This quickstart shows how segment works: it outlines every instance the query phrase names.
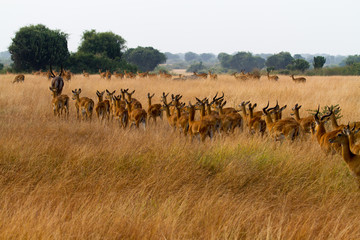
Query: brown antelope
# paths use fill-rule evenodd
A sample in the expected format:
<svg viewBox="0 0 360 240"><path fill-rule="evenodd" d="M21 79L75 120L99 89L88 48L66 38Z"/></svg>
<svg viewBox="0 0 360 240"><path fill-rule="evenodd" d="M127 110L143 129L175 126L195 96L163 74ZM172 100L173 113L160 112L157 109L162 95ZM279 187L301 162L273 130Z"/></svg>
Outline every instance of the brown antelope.
<svg viewBox="0 0 360 240"><path fill-rule="evenodd" d="M183 103L175 106L176 110L176 128L178 128L180 130L180 134L182 132L186 137L189 130L189 115L187 111L183 111L181 110L185 107L185 103Z"/></svg>
<svg viewBox="0 0 360 240"><path fill-rule="evenodd" d="M336 152L340 152L341 148L339 144L335 143L331 143L330 144L329 139L335 137L339 132L340 134L341 130L337 130L329 132L326 132L325 127L325 123L328 119L330 117L331 113L323 116L319 119L319 106L318 109L315 115L314 114L315 126L315 132L314 134L316 139L320 146L326 153L330 153L335 154Z"/></svg>
<svg viewBox="0 0 360 240"><path fill-rule="evenodd" d="M70 81L71 79L72 73L69 71L63 70L63 77L64 75L63 79L67 81Z"/></svg>
<svg viewBox="0 0 360 240"><path fill-rule="evenodd" d="M40 71L33 72L33 75L42 75L42 69L38 70Z"/></svg>
<svg viewBox="0 0 360 240"><path fill-rule="evenodd" d="M112 76L111 72L108 70L106 70L105 74L105 78L109 80L111 80L111 76Z"/></svg>
<svg viewBox="0 0 360 240"><path fill-rule="evenodd" d="M127 70L124 70L125 79L126 78L131 79L136 77L136 75L131 72L127 72Z"/></svg>
<svg viewBox="0 0 360 240"><path fill-rule="evenodd" d="M91 122L92 118L92 115L94 107L94 102L92 99L85 97L81 97L80 99L81 88L78 89L80 90L74 89L76 90L72 90L73 96L73 100L75 100L75 105L77 113L77 118L80 119L80 112L81 114L81 118L83 121L85 116L85 119L90 119Z"/></svg>
<svg viewBox="0 0 360 240"><path fill-rule="evenodd" d="M102 72L101 68L100 70L99 68L99 72L101 79L105 79L106 77L106 72Z"/></svg>
<svg viewBox="0 0 360 240"><path fill-rule="evenodd" d="M22 74L16 76L15 77L12 83L17 83L24 82L25 76Z"/></svg>
<svg viewBox="0 0 360 240"><path fill-rule="evenodd" d="M124 74L120 73L118 73L115 71L114 70L113 75L117 78L123 79L124 78Z"/></svg>
<svg viewBox="0 0 360 240"><path fill-rule="evenodd" d="M258 132L263 136L266 130L266 123L258 113L260 112L255 112L254 113L254 109L257 105L257 103L256 102L253 106L250 102L249 107L249 114L248 118L249 124L248 123L250 133L256 133ZM259 113L263 114L262 113L262 112Z"/></svg>
<svg viewBox="0 0 360 240"><path fill-rule="evenodd" d="M176 129L177 125L177 115L175 114L171 114L170 110L170 106L174 103L169 103L169 104L163 101L162 111L166 111L165 112L169 125L175 129Z"/></svg>
<svg viewBox="0 0 360 240"><path fill-rule="evenodd" d="M200 114L200 119L206 121L210 124L212 129L217 132L220 133L221 125L221 118L217 115L212 114L206 115L206 100L209 100L206 98L202 100L196 98L198 106L199 106Z"/></svg>
<svg viewBox="0 0 360 240"><path fill-rule="evenodd" d="M132 105L131 102L125 99L125 101L127 105L128 112L129 114L130 128L134 125L137 127L135 128L139 128L140 123L142 123L145 130L146 128L146 124L147 114L145 110L140 108L134 109L132 109Z"/></svg>
<svg viewBox="0 0 360 240"><path fill-rule="evenodd" d="M68 119L69 113L69 97L66 95L57 95L57 89L50 87L49 88L52 93L53 99L52 98L52 103L54 115L60 117L63 113L64 110L65 112L65 118Z"/></svg>
<svg viewBox="0 0 360 240"><path fill-rule="evenodd" d="M154 121L156 124L156 118L159 117L162 119L162 112L161 108L162 108L161 104L152 104L151 101L155 94L151 95L148 92L148 112L147 110L148 116L148 122L150 122L151 117Z"/></svg>
<svg viewBox="0 0 360 240"><path fill-rule="evenodd" d="M360 155L355 154L351 151L350 146L349 134L348 129L343 129L342 131L338 132L338 134L332 137L327 141L332 144L340 144L341 146L341 151L343 159L347 165L350 171L353 173L357 180L359 188L360 188Z"/></svg>
<svg viewBox="0 0 360 240"><path fill-rule="evenodd" d="M60 74L57 76L55 76L54 71L53 73L52 68L50 64L50 70L49 70L51 78L52 78L51 83L51 88L57 90L56 94L59 95L61 95L64 84L64 82L62 76L62 71L63 69L61 65L61 67Z"/></svg>
<svg viewBox="0 0 360 240"><path fill-rule="evenodd" d="M203 73L198 74L197 72L193 72L194 75L203 79L207 79L208 75L209 74Z"/></svg>
<svg viewBox="0 0 360 240"><path fill-rule="evenodd" d="M309 116L304 118L300 118L299 111L299 110L302 106L300 104L300 106L296 103L294 107L293 109L292 107L293 115L294 115L296 120L300 125L301 128L304 133L310 133L311 127L311 126L314 122L314 118L313 116Z"/></svg>
<svg viewBox="0 0 360 240"><path fill-rule="evenodd" d="M113 97L116 91L115 89L113 92L110 92L110 91L106 89L106 91L107 95L106 95L105 99L109 101L110 105L110 114L111 118L113 118L116 110L115 109L115 103Z"/></svg>
<svg viewBox="0 0 360 240"><path fill-rule="evenodd" d="M148 76L149 72L150 71L148 71L141 73L137 72L137 74L140 78L144 78Z"/></svg>
<svg viewBox="0 0 360 240"><path fill-rule="evenodd" d="M201 120L197 121L194 120L195 114L195 105L192 105L190 101L189 104L188 108L189 114L189 132L191 140L192 141L194 136L200 136L201 141L203 141L203 143L208 135L211 140L213 136L213 130L210 125L209 122Z"/></svg>
<svg viewBox="0 0 360 240"><path fill-rule="evenodd" d="M270 76L270 72L268 70L267 74L268 80L273 81L278 81L279 77L276 75Z"/></svg>
<svg viewBox="0 0 360 240"><path fill-rule="evenodd" d="M224 92L222 92L222 96L218 98L215 97L217 97L217 93L213 99L212 103L214 108L217 109L218 109L218 107L222 102L224 99ZM225 114L232 113L236 113L239 111L237 110L236 109L231 107L226 107L228 108L223 108L224 115Z"/></svg>
<svg viewBox="0 0 360 240"><path fill-rule="evenodd" d="M121 99L122 96L120 95L118 96L113 96L113 97L115 104L115 118L119 120L119 125L124 128L126 128L128 124L129 116L128 110L126 108L126 102L122 100Z"/></svg>
<svg viewBox="0 0 360 240"><path fill-rule="evenodd" d="M158 77L158 74L154 73L149 73L147 74L148 78L153 78L151 79L156 78Z"/></svg>
<svg viewBox="0 0 360 240"><path fill-rule="evenodd" d="M134 98L132 98L132 96L135 92L135 90L134 90L130 93L129 94L128 89L126 89L122 90L125 92L127 96L127 100L131 103L132 107L132 109L139 109L137 108L141 109L142 107L142 106L141 102Z"/></svg>
<svg viewBox="0 0 360 240"><path fill-rule="evenodd" d="M163 78L166 78L171 79L172 77L172 75L171 74L167 74L167 73L163 71L159 71L159 76Z"/></svg>
<svg viewBox="0 0 360 240"><path fill-rule="evenodd" d="M105 92L106 91L99 92L97 89L96 94L98 98L98 102L95 107L95 111L99 120L102 122L104 120L105 116L109 122L110 114L110 101L108 100L103 100L103 96Z"/></svg>
<svg viewBox="0 0 360 240"><path fill-rule="evenodd" d="M234 73L230 75L234 76L236 79L240 80L244 80L242 81L248 80L248 77L247 76L243 74L239 75L237 74L239 73L235 72Z"/></svg>
<svg viewBox="0 0 360 240"><path fill-rule="evenodd" d="M87 73L84 69L83 71L83 76L85 77L89 77L90 76L89 73Z"/></svg>
<svg viewBox="0 0 360 240"><path fill-rule="evenodd" d="M302 77L295 78L294 75L292 75L290 76L295 83L306 83L306 78Z"/></svg>
<svg viewBox="0 0 360 240"><path fill-rule="evenodd" d="M208 71L208 76L209 74L210 79L215 80L217 80L218 77L217 74L212 74L211 71Z"/></svg>

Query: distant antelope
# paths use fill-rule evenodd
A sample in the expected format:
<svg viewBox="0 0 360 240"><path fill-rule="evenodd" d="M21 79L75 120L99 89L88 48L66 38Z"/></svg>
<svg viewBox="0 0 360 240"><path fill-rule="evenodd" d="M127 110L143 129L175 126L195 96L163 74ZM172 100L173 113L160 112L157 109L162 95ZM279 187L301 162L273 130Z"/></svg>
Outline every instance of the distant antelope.
<svg viewBox="0 0 360 240"><path fill-rule="evenodd" d="M53 99L52 100L52 104L54 113L54 117L55 116L61 117L59 116L63 114L63 111L65 111L65 117L68 118L69 114L69 97L66 95L57 95L57 89L50 87L49 88L52 92Z"/></svg>
<svg viewBox="0 0 360 240"><path fill-rule="evenodd" d="M239 73L234 72L234 73L230 75L234 76L236 79L240 80L244 80L242 81L248 80L248 77L247 76L243 74L239 75L236 75Z"/></svg>
<svg viewBox="0 0 360 240"><path fill-rule="evenodd" d="M83 72L83 76L85 77L89 77L89 73L87 73L84 69Z"/></svg>
<svg viewBox="0 0 360 240"><path fill-rule="evenodd" d="M218 77L217 74L212 74L211 71L208 71L208 76L209 74L210 79L215 80L217 80Z"/></svg>
<svg viewBox="0 0 360 240"><path fill-rule="evenodd" d="M306 78L302 77L295 78L294 75L291 75L292 80L296 83L305 83L306 82Z"/></svg>
<svg viewBox="0 0 360 240"><path fill-rule="evenodd" d="M154 121L156 124L156 118L159 117L162 119L162 112L161 108L162 108L161 104L152 104L152 102L151 101L155 94L150 95L150 93L148 93L148 112L147 110L148 116L148 122L150 122L151 117Z"/></svg>
<svg viewBox="0 0 360 240"><path fill-rule="evenodd" d="M106 91L99 92L97 89L96 94L98 98L98 102L95 107L95 111L99 120L102 121L103 121L105 117L109 120L110 114L110 101L108 100L103 100L103 96L105 92Z"/></svg>
<svg viewBox="0 0 360 240"><path fill-rule="evenodd" d="M203 141L204 142L207 136L208 136L211 140L213 136L213 132L211 127L208 121L201 120L197 121L194 120L195 114L195 105L192 105L190 101L188 106L189 116L189 132L191 140L192 141L194 136L199 136L202 142Z"/></svg>
<svg viewBox="0 0 360 240"><path fill-rule="evenodd" d="M61 67L60 74L57 76L55 76L54 71L53 73L52 68L50 64L50 68L49 72L52 79L51 82L51 88L57 90L56 94L59 95L61 95L64 84L64 82L62 76L63 69L61 65Z"/></svg>
<svg viewBox="0 0 360 240"><path fill-rule="evenodd" d="M124 78L124 75L122 73L118 73L115 71L114 70L113 74L116 78L120 78L120 79Z"/></svg>
<svg viewBox="0 0 360 240"><path fill-rule="evenodd" d="M76 101L75 104L76 109L77 113L77 118L80 119L80 113L81 115L81 119L84 120L84 116L86 120L87 119L89 118L91 122L94 106L94 102L92 99L85 97L81 97L80 99L81 87L79 90L75 89L76 90L72 90L73 96L73 98L72 99Z"/></svg>
<svg viewBox="0 0 360 240"><path fill-rule="evenodd" d="M16 76L15 77L12 83L15 83L24 82L25 76L22 74Z"/></svg>
<svg viewBox="0 0 360 240"><path fill-rule="evenodd" d="M208 74L204 73L202 73L198 74L197 72L193 72L194 75L201 78L206 79L207 79Z"/></svg>
<svg viewBox="0 0 360 240"><path fill-rule="evenodd" d="M276 75L270 76L270 72L267 72L268 81L269 80L274 81L278 81L279 77Z"/></svg>
<svg viewBox="0 0 360 240"><path fill-rule="evenodd" d="M146 126L147 114L145 110L140 108L134 109L132 108L132 104L128 101L125 98L125 101L127 105L128 112L129 114L130 128L134 125L137 127L135 128L139 128L140 123L142 123L145 130L146 128Z"/></svg>
<svg viewBox="0 0 360 240"><path fill-rule="evenodd" d="M120 95L118 96L113 96L113 98L115 102L115 118L119 120L119 123L120 127L126 128L128 124L129 116L128 110L126 108L126 102L123 100L121 100L122 96Z"/></svg>
<svg viewBox="0 0 360 240"><path fill-rule="evenodd" d="M111 80L111 77L112 75L109 70L106 70L105 75L106 79Z"/></svg>
<svg viewBox="0 0 360 240"><path fill-rule="evenodd" d="M100 68L99 71L99 72L101 79L105 79L106 75L106 72L102 72Z"/></svg>

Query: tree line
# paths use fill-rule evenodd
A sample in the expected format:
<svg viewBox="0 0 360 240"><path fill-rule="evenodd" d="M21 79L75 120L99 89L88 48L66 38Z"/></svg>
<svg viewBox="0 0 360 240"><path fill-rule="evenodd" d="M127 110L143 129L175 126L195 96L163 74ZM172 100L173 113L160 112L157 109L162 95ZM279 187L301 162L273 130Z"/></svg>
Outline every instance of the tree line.
<svg viewBox="0 0 360 240"><path fill-rule="evenodd" d="M67 46L67 34L59 30L52 30L43 25L39 24L22 27L15 35L9 48L13 62L12 69L16 72L28 72L48 69L50 64L54 66L58 66L62 65L67 69L75 73L79 73L84 70L90 73L96 73L99 69L122 72L125 70L132 72L141 71L152 71L157 65L166 61L166 56L158 50L151 47L147 47L127 48L125 39L118 35L111 32L97 32L94 30L88 30L83 33L80 45L76 53L70 53Z"/></svg>

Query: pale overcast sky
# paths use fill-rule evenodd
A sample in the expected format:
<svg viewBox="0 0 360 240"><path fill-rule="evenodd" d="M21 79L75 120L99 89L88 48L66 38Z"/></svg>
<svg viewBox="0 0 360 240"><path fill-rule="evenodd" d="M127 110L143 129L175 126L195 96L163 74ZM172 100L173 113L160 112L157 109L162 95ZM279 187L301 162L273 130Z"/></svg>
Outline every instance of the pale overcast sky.
<svg viewBox="0 0 360 240"><path fill-rule="evenodd" d="M127 42L127 47L131 48L139 46L151 46L163 52L170 52L175 53L192 51L198 53L210 52L217 54L221 52L233 53L237 51L248 51L254 53L277 53L281 51L288 51L293 54L302 53L326 53L334 55L347 55L360 54L360 1L356 0L219 0L106 0L99 1L67 0L60 1L40 0L0 0L0 51L6 51L16 33L21 27L30 25L43 24L51 29L59 29L68 34L68 49L73 52L77 51L83 31L94 29L98 32L111 31L123 37Z"/></svg>

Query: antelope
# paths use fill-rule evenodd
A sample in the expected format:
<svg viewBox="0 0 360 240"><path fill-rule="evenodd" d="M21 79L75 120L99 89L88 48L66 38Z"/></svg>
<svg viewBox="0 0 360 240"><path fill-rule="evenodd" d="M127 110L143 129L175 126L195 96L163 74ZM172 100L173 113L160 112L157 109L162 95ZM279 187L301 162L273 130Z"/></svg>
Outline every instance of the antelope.
<svg viewBox="0 0 360 240"><path fill-rule="evenodd" d="M215 97L217 97L217 93L213 99L212 104L213 104L215 109L218 108L218 107L224 99L224 92L222 92L222 96L218 98ZM224 115L225 114L232 113L236 113L238 112L235 108L229 107L227 108L223 108Z"/></svg>
<svg viewBox="0 0 360 240"><path fill-rule="evenodd" d="M234 122L232 118L223 112L223 107L226 103L226 100L224 103L220 103L220 104L216 106L219 110L219 116L221 120L221 130L226 133L229 133L233 128L233 126Z"/></svg>
<svg viewBox="0 0 360 240"><path fill-rule="evenodd" d="M69 113L69 97L66 95L57 95L57 89L50 87L49 88L52 93L53 99L52 98L52 103L54 114L54 116L58 116L59 117L63 114L63 110L65 110L65 115L66 119L68 119Z"/></svg>
<svg viewBox="0 0 360 240"><path fill-rule="evenodd" d="M126 78L134 78L137 76L131 72L126 72L128 71L124 70L124 74Z"/></svg>
<svg viewBox="0 0 360 240"><path fill-rule="evenodd" d="M116 91L115 89L113 92L111 92L106 89L107 96L105 98L109 101L110 105L110 114L112 118L113 118L113 117L115 113L115 103L113 97Z"/></svg>
<svg viewBox="0 0 360 240"><path fill-rule="evenodd" d="M360 188L360 155L355 154L351 151L350 146L349 133L348 129L343 129L343 130L339 132L336 136L334 136L327 141L332 144L340 144L341 146L341 152L343 159L347 165L350 171L353 173L357 180L359 188Z"/></svg>
<svg viewBox="0 0 360 240"><path fill-rule="evenodd" d="M314 118L313 116L309 116L304 118L300 118L299 111L299 110L302 106L300 104L300 106L296 103L294 107L293 109L292 107L293 115L295 116L295 120L299 123L304 133L310 133L311 124L315 123L314 122Z"/></svg>
<svg viewBox="0 0 360 240"><path fill-rule="evenodd" d="M271 76L269 75L270 73L268 70L267 74L268 80L274 81L278 81L279 77L276 75Z"/></svg>
<svg viewBox="0 0 360 240"><path fill-rule="evenodd" d="M329 139L335 137L339 132L340 134L341 130L337 130L329 132L326 132L325 127L325 123L328 119L329 116L330 118L331 113L323 116L320 118L318 117L319 113L319 110L320 106L319 106L317 111L315 115L314 114L315 126L315 131L314 136L322 149L326 152L324 153L330 153L335 154L335 153L340 151L340 145L336 143L331 143L330 144Z"/></svg>
<svg viewBox="0 0 360 240"><path fill-rule="evenodd" d="M207 79L208 74L204 73L202 73L198 74L197 72L193 72L194 75L201 78L206 79Z"/></svg>
<svg viewBox="0 0 360 240"><path fill-rule="evenodd" d="M191 102L190 101L188 106L189 116L189 132L191 140L192 141L194 136L200 136L201 141L204 142L206 138L208 135L211 140L213 136L213 133L210 124L206 121L201 120L197 121L194 120L195 114L195 106L191 104Z"/></svg>
<svg viewBox="0 0 360 240"><path fill-rule="evenodd" d="M74 89L76 90L72 90L73 96L73 100L75 100L75 105L77 113L77 118L80 119L80 111L81 113L81 119L84 120L84 115L87 120L89 118L91 122L94 106L94 102L92 99L85 97L81 97L80 99L81 88L78 89L80 90Z"/></svg>
<svg viewBox="0 0 360 240"><path fill-rule="evenodd" d="M101 79L105 79L106 75L106 72L102 72L100 68L99 71L99 72Z"/></svg>
<svg viewBox="0 0 360 240"><path fill-rule="evenodd" d="M124 78L124 74L120 73L118 73L115 71L114 70L113 75L117 78L123 79Z"/></svg>
<svg viewBox="0 0 360 240"><path fill-rule="evenodd" d="M295 83L306 83L306 78L302 77L295 78L293 74L290 76Z"/></svg>
<svg viewBox="0 0 360 240"><path fill-rule="evenodd" d="M109 122L110 112L110 101L108 100L103 100L103 96L105 92L106 91L99 92L97 89L96 94L98 98L98 102L95 107L95 110L98 118L101 122L106 117ZM101 120L100 118L101 116Z"/></svg>
<svg viewBox="0 0 360 240"><path fill-rule="evenodd" d="M137 108L141 109L142 108L142 104L137 100L138 99L132 98L132 96L135 92L135 90L134 90L130 93L129 94L128 89L124 89L124 91L127 95L127 99L131 104L133 109L139 109Z"/></svg>
<svg viewBox="0 0 360 240"><path fill-rule="evenodd" d="M257 105L257 103L256 102L253 106L250 102L249 107L249 114L248 119L249 125L248 123L250 133L257 132L261 133L262 137L263 136L266 130L266 123L259 114L260 113L262 116L262 112L259 112L259 111L254 113L253 111L254 109Z"/></svg>
<svg viewBox="0 0 360 240"><path fill-rule="evenodd" d="M155 73L149 73L146 75L150 78L155 78L159 76Z"/></svg>
<svg viewBox="0 0 360 240"><path fill-rule="evenodd" d="M16 76L15 77L12 83L15 83L24 82L25 76L22 74Z"/></svg>
<svg viewBox="0 0 360 240"><path fill-rule="evenodd" d="M83 72L83 76L85 77L89 77L89 73L87 73L84 69Z"/></svg>
<svg viewBox="0 0 360 240"><path fill-rule="evenodd" d="M71 73L70 71L63 70L63 75L65 80L70 81L71 79L72 74Z"/></svg>
<svg viewBox="0 0 360 240"><path fill-rule="evenodd" d="M51 65L50 64L50 68L49 72L52 79L51 82L51 88L57 90L56 94L59 95L61 95L64 84L64 82L62 76L62 71L63 69L61 65L61 68L59 76L55 76L55 74L53 73Z"/></svg>
<svg viewBox="0 0 360 240"><path fill-rule="evenodd" d="M137 72L137 74L140 78L144 78L148 76L149 72L149 71L141 73Z"/></svg>
<svg viewBox="0 0 360 240"><path fill-rule="evenodd" d="M206 102L207 98L201 100L197 98L196 99L198 104L200 108L200 119L206 121L208 121L211 126L214 130L219 132L220 133L221 124L221 120L219 116L211 115L213 114L206 115Z"/></svg>
<svg viewBox="0 0 360 240"><path fill-rule="evenodd" d="M129 116L128 110L126 108L126 102L121 100L121 95L117 96L113 96L113 97L115 104L115 116L119 121L119 125L124 128L126 128L128 124Z"/></svg>
<svg viewBox="0 0 360 240"><path fill-rule="evenodd" d="M170 110L170 106L174 103L171 103L169 104L164 101L163 102L162 110L165 111L165 112L169 125L175 129L176 129L177 123L177 115L173 114L171 114Z"/></svg>
<svg viewBox="0 0 360 240"><path fill-rule="evenodd" d="M33 75L42 75L42 70L40 69L39 71L33 72Z"/></svg>
<svg viewBox="0 0 360 240"><path fill-rule="evenodd" d="M248 77L245 75L237 75L237 74L235 71L234 73L230 75L234 76L236 79L240 80L244 80L242 81L248 80Z"/></svg>
<svg viewBox="0 0 360 240"><path fill-rule="evenodd" d="M154 121L156 124L156 118L159 117L162 119L162 113L161 108L162 108L161 104L152 104L151 101L155 94L151 95L148 92L148 112L147 110L148 116L148 122L150 122L151 117Z"/></svg>
<svg viewBox="0 0 360 240"><path fill-rule="evenodd" d="M165 78L172 78L172 75L171 74L167 74L167 73L163 71L159 71L159 76Z"/></svg>
<svg viewBox="0 0 360 240"><path fill-rule="evenodd" d="M109 70L106 70L105 74L105 78L109 80L111 80L111 77L112 75Z"/></svg>
<svg viewBox="0 0 360 240"><path fill-rule="evenodd" d="M212 74L211 71L208 71L208 76L209 74L210 79L215 80L217 80L218 77L217 74Z"/></svg>
<svg viewBox="0 0 360 240"><path fill-rule="evenodd" d="M132 109L132 105L131 102L125 99L129 115L129 120L131 124L130 123L130 128L134 125L137 127L135 128L139 128L139 124L142 123L145 131L146 127L146 124L147 114L145 110L140 108L134 109Z"/></svg>
<svg viewBox="0 0 360 240"><path fill-rule="evenodd" d="M186 111L182 111L182 110L185 106L185 103L183 103L176 106L175 105L176 111L176 127L180 130L180 134L182 132L186 137L189 130L189 115Z"/></svg>

